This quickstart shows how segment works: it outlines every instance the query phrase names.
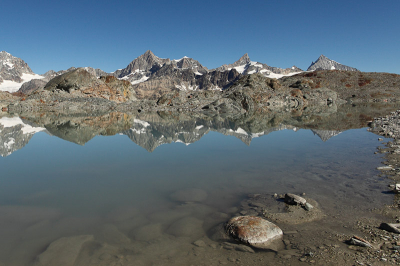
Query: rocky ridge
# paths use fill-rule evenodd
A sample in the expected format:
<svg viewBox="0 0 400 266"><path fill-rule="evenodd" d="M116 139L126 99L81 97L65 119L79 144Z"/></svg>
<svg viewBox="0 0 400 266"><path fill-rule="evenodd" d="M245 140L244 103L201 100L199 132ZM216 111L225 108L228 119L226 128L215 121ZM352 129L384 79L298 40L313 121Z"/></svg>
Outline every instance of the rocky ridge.
<svg viewBox="0 0 400 266"><path fill-rule="evenodd" d="M83 69L78 69L57 77L48 83L45 89L36 91L8 105L9 109L16 113L41 110L46 111L59 110L100 110L107 112L114 110L122 112L160 111L199 112L224 116L231 116L254 113L263 113L275 110L289 110L300 112L307 107L320 108L324 113L328 106L332 110L342 103L347 102L355 103L368 102L396 102L400 95L396 85L400 82L400 75L381 73L370 73L343 71L319 71L300 74L278 80L268 78L258 73L244 76L240 78L235 70L231 70L226 77L231 84L228 88L222 91L212 90L184 90L174 89L170 90L159 87L160 91L150 100L145 99L135 100L136 89L127 81L119 80L112 76L104 77L100 79ZM179 77L180 73L169 64L162 68L172 77ZM161 83L166 80L162 74L159 80L156 72L153 79ZM189 85L191 77L187 71ZM174 79L170 79L170 84L173 84ZM137 85L145 86L148 82ZM114 83L107 84L107 80ZM154 91L150 91L154 96Z"/></svg>
<svg viewBox="0 0 400 266"><path fill-rule="evenodd" d="M302 72L304 71L295 66L288 68L284 69L276 67L272 67L262 63L258 62L251 61L247 53L238 60L232 64L223 65L215 70L220 71L225 71L233 69L237 70L242 75L258 73L262 74L267 77L276 78L280 78L287 75L292 75Z"/></svg>

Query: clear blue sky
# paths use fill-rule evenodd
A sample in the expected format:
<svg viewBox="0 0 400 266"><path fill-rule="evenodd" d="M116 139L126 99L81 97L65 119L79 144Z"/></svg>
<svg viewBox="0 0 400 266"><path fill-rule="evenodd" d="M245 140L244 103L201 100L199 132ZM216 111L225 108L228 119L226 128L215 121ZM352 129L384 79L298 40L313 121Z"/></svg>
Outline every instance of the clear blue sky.
<svg viewBox="0 0 400 266"><path fill-rule="evenodd" d="M134 59L148 50L152 50L158 57L176 59L186 56L192 57L208 68L214 68L226 63L232 63L247 52L251 59L273 66L285 68L294 65L305 69L322 54L343 64L358 68L362 71L400 73L400 1L358 1L354 0L318 1L311 0L293 1L278 0L274 1L263 0L259 1L224 1L214 0L190 1L159 0L145 1L87 1L39 1L3 0L0 4L0 51L4 50L26 61L35 73L41 74L51 69L58 71L72 67L91 66L109 72L125 67Z"/></svg>

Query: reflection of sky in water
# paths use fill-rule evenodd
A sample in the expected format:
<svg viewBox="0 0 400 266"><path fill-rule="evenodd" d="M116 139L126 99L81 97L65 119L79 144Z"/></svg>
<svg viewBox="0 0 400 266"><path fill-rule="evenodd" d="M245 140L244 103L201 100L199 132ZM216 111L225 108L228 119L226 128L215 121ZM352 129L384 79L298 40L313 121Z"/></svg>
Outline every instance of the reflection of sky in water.
<svg viewBox="0 0 400 266"><path fill-rule="evenodd" d="M336 161L346 165L353 163L355 168L377 156L372 156L377 137L363 129L347 131L325 142L323 142L309 130L300 130L296 132L289 130L274 132L262 137L253 139L249 147L234 137L212 132L206 135L199 141L187 146L181 143L161 145L151 154L121 134L111 137L96 137L83 146L77 145L43 133L36 134L27 146L8 157L0 159L0 165L2 172L1 201L17 202L30 194L54 189L59 200L46 202L44 196L42 204L51 205L68 205L74 202L73 206L81 201L82 206L99 203L99 207L125 199L135 199L137 194L165 193L178 187L193 186L209 186L211 190L215 185L225 182L233 182L237 179L249 179L248 186L260 178L272 178L287 179L287 172L304 170L311 165L321 164L332 165ZM29 204L33 204L36 200L31 199ZM354 156L360 153L360 157ZM37 201L41 201L39 196Z"/></svg>

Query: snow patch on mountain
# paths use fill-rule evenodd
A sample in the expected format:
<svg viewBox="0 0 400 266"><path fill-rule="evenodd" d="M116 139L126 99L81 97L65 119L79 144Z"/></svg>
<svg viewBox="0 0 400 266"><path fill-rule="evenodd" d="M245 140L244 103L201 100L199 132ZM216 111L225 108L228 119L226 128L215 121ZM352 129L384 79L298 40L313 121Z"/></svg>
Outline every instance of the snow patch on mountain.
<svg viewBox="0 0 400 266"><path fill-rule="evenodd" d="M40 75L36 74L28 74L24 73L21 78L22 78L23 81L21 82L20 83L9 80L4 80L0 85L0 91L6 91L12 93L18 91L22 84L29 81L33 79L43 79L44 77Z"/></svg>

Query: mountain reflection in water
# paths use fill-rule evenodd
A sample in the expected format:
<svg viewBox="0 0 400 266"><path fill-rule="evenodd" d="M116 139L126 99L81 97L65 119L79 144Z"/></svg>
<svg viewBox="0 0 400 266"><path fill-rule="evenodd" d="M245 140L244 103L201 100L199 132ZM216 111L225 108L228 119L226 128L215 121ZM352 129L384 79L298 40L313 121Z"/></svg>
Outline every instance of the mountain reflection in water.
<svg viewBox="0 0 400 266"><path fill-rule="evenodd" d="M236 137L249 146L253 138L263 136L275 131L287 129L293 130L304 129L311 129L313 133L325 141L345 130L366 127L374 117L386 114L398 108L394 105L364 104L362 105L343 105L329 112L317 113L310 113L305 110L301 113L295 112L288 112L272 113L259 115L255 114L232 118L212 117L199 113L186 114L180 113L148 113L142 114L111 113L96 115L78 114L61 114L47 113L38 115L32 114L25 114L21 117L11 116L0 118L0 155L4 157L9 155L25 146L36 132L43 132L77 144L83 145L96 136L110 136L119 134L128 136L131 140L151 153L159 146L163 144L178 142L188 145L197 141L211 131L218 132L224 135Z"/></svg>

